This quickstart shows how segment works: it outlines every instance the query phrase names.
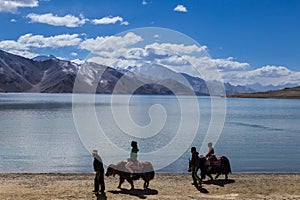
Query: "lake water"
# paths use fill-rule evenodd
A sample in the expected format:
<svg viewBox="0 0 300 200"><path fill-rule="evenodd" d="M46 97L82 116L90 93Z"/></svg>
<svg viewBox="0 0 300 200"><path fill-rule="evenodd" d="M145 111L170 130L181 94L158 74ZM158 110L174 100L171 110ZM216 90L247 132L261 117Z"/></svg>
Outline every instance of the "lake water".
<svg viewBox="0 0 300 200"><path fill-rule="evenodd" d="M85 148L82 142L82 133L78 134L73 117L72 108L72 95L68 94L0 94L0 173L13 172L92 172L92 158L89 153L90 149ZM219 140L214 146L217 155L225 155L230 159L233 172L273 172L277 173L284 172L300 172L300 162L299 158L300 152L300 101L289 99L240 99L227 99L227 108L225 122ZM108 139L125 151L130 152L130 141L134 139L138 140L141 154L159 150L170 143L174 137L179 137L175 134L180 124L181 116L178 110L179 104L175 96L133 96L129 104L130 114L133 121L142 126L149 124L151 117L148 112L151 106L159 104L164 107L164 111L168 114L163 128L156 134L150 137L140 138L124 133L116 124L110 110L110 95L96 95L95 109L100 125L105 131ZM207 97L198 97L200 112L199 127L190 146L195 146L199 149L206 133L211 116L211 100ZM166 172L185 173L187 169L187 162L190 156L188 149L184 149L183 155L158 172ZM116 156L116 152L109 148L97 149L106 156ZM183 101L192 117L195 109L190 106L190 100L187 96ZM173 152L165 151L161 156L177 156L175 147ZM118 117L125 122L128 116L117 113ZM119 102L117 109L121 110L126 106ZM156 130L155 123L152 128L144 133L151 134L151 130ZM184 123L194 123L195 119L190 119ZM186 138L181 135L179 139L184 142ZM89 121L88 115L84 120ZM86 106L83 101L82 108ZM153 156L153 160L158 158ZM127 96L119 96L123 98Z"/></svg>

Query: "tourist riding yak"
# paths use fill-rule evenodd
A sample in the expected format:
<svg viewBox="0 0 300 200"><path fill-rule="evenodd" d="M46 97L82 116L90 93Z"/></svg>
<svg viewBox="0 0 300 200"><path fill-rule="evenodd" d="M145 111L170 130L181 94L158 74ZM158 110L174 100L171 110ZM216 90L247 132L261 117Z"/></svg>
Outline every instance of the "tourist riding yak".
<svg viewBox="0 0 300 200"><path fill-rule="evenodd" d="M214 154L214 150L212 146L212 143L208 143L209 151L206 155L207 156L200 155L200 157L197 156L197 157L189 161L189 172L195 172L195 169L200 169L201 171L201 180L205 179L206 175L210 177L211 181L213 179L212 174L217 174L215 178L216 179L218 178L220 174L224 174L227 181L228 177L228 174L231 173L231 169L229 159L225 156L216 157ZM194 178L197 174L196 175L192 174L194 183L195 183L195 179ZM194 163L198 164L196 167ZM199 159L196 162L195 159Z"/></svg>
<svg viewBox="0 0 300 200"><path fill-rule="evenodd" d="M122 183L126 180L130 183L131 187L131 189L134 189L133 181L138 179L141 178L144 180L144 189L147 189L149 186L149 181L153 179L155 174L154 169L151 163L149 162L139 162L137 159L137 154L139 150L136 141L132 141L131 144L132 149L131 150L130 156L127 160L127 162L125 161L121 161L118 163L109 165L107 169L106 176L115 176L116 174L120 176L120 178L118 188L121 188Z"/></svg>

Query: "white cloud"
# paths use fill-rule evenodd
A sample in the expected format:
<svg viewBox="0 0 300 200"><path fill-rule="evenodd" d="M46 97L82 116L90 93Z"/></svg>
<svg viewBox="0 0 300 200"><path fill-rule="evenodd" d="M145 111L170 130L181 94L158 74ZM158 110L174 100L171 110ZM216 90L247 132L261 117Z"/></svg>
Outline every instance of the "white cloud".
<svg viewBox="0 0 300 200"><path fill-rule="evenodd" d="M205 54L207 47L203 46L177 44L165 43L154 43L139 47L127 45L114 45L121 41L122 41L124 36L120 37L111 36L114 41L106 41L107 45L100 45L101 48L96 49L97 44L100 40L93 40L89 45L94 48L90 50L99 50L99 54L88 59L88 61L115 67L141 66L147 63L151 64L159 64L175 71L189 74L193 76L198 76L206 80L223 80L235 85L242 85L255 83L259 83L263 85L267 85L271 84L275 85L279 85L291 83L296 84L300 84L300 72L291 71L287 67L281 66L266 66L253 70L247 70L250 66L250 64L246 62L240 62L235 60L231 57L225 58L211 58ZM104 38L109 40L110 37ZM100 41L104 41L103 37ZM133 41L131 44L135 44Z"/></svg>
<svg viewBox="0 0 300 200"><path fill-rule="evenodd" d="M113 17L111 16L106 16L108 17L104 17L100 19L96 19L92 20L92 23L96 25L103 24L101 25L106 24L117 24L115 23L120 22L121 25L126 25L130 24L126 21L124 21L124 19L122 17L118 16Z"/></svg>
<svg viewBox="0 0 300 200"><path fill-rule="evenodd" d="M143 40L141 37L131 32L130 32L123 36L106 36L104 37L102 36L95 39L87 39L80 44L80 48L83 49L87 50L93 53L102 53L102 51L113 51L122 48L129 47L129 46L137 43Z"/></svg>
<svg viewBox="0 0 300 200"><path fill-rule="evenodd" d="M155 43L148 45L145 46L145 49L149 52L154 53L159 55L174 54L182 55L195 53L206 52L207 46L202 46L200 47L196 45L186 45L182 44L164 43L159 43L155 42Z"/></svg>
<svg viewBox="0 0 300 200"><path fill-rule="evenodd" d="M212 80L219 79L219 74L216 74L216 71L220 72L222 76L224 73L229 72L233 72L231 71L239 72L244 70L251 65L247 64L249 63L234 61L232 57L226 58L219 58L215 59L208 56L203 55L199 57L193 56L185 55L182 57L192 64L194 69L197 69L195 70L191 70L190 67L191 66L180 69L179 67L179 70L184 70L180 72L183 72L188 73L192 75L195 74L195 76L199 76L204 79L207 80Z"/></svg>
<svg viewBox="0 0 300 200"><path fill-rule="evenodd" d="M145 0L142 0L142 5L147 5L149 3Z"/></svg>
<svg viewBox="0 0 300 200"><path fill-rule="evenodd" d="M88 61L115 67L140 66L149 63L156 63L178 72L187 73L194 76L199 76L208 80L220 79L219 74L216 74L216 70L224 72L231 71L238 71L245 70L250 64L236 61L231 57L223 59L219 58L215 59L210 58L206 52L207 46L188 45L168 43L157 43L157 42L140 47L136 47L133 45L142 40L136 35L132 33L131 40L125 40L126 37L117 36L101 37L94 39L88 39L81 44L81 48L85 49L94 53L93 57L89 58ZM129 46L128 41L132 41Z"/></svg>
<svg viewBox="0 0 300 200"><path fill-rule="evenodd" d="M251 71L251 74L254 76L263 77L276 78L284 76L288 76L288 75L292 74L292 71L283 66L273 66L267 65L255 70Z"/></svg>
<svg viewBox="0 0 300 200"><path fill-rule="evenodd" d="M300 72L293 71L283 66L271 66L267 65L269 66L263 66L263 67L252 70L246 71L237 71L224 73L223 76L224 80L233 84L240 85L259 83L263 85L281 85L291 83L295 84L299 84L300 82Z"/></svg>
<svg viewBox="0 0 300 200"><path fill-rule="evenodd" d="M177 71L179 70L175 68L182 68L182 67L187 65L191 66L190 65L189 61L185 59L186 58L179 56L173 55L167 58L163 59L162 58L159 62L160 64L168 66L168 67L173 69L173 70Z"/></svg>
<svg viewBox="0 0 300 200"><path fill-rule="evenodd" d="M129 22L125 21L121 22L121 25L125 25L125 26L129 25Z"/></svg>
<svg viewBox="0 0 300 200"><path fill-rule="evenodd" d="M71 34L73 35L65 34L47 37L40 35L25 34L25 35L20 36L17 41L11 40L6 40L0 41L0 49L19 55L30 58L35 57L37 54L30 52L31 48L57 48L69 46L75 46L79 45L82 40L79 36L78 34Z"/></svg>
<svg viewBox="0 0 300 200"><path fill-rule="evenodd" d="M181 5L177 5L174 9L174 11L179 12L187 12L187 8L185 6Z"/></svg>
<svg viewBox="0 0 300 200"><path fill-rule="evenodd" d="M10 40L2 40L4 41L0 41L0 49L7 50L5 51L20 50L29 50L29 47L23 44L16 41Z"/></svg>
<svg viewBox="0 0 300 200"><path fill-rule="evenodd" d="M71 34L65 34L47 37L42 36L44 35L38 35L26 34L20 37L19 36L18 42L28 47L47 48L47 47L52 48L64 47L69 46L74 46L79 45L82 40L79 36L78 34L74 34L70 35Z"/></svg>
<svg viewBox="0 0 300 200"><path fill-rule="evenodd" d="M34 23L43 23L55 26L78 27L84 24L89 20L83 17L85 16L81 15L78 17L74 16L70 14L66 15L62 17L55 15L51 14L53 13L39 14L31 13L26 16L26 17L31 19L31 22Z"/></svg>
<svg viewBox="0 0 300 200"><path fill-rule="evenodd" d="M221 72L232 71L240 71L244 70L248 67L250 66L249 63L234 61L232 57L226 58L216 58L218 59L211 58L207 56L198 57L185 55L183 57L188 60L195 64L197 66L202 66L200 67L207 70L214 69L219 69L217 70Z"/></svg>
<svg viewBox="0 0 300 200"><path fill-rule="evenodd" d="M235 61L231 58L214 60L208 57L207 51L207 46L188 45L168 43L154 43L145 45L141 47L137 47L134 45L143 40L141 37L133 33L128 33L124 36L116 36L98 37L94 39L87 39L80 44L80 48L90 51L92 54L88 61L115 67L141 66L147 63L155 63L160 64L173 70L178 72L182 72L197 76L200 74L192 67L191 62L198 67L200 67L203 74L211 73L206 76L210 79L216 78L216 74L212 74L212 69L216 70L218 66L223 66L223 68L232 69L243 68L249 64L241 63ZM204 59L203 56L206 56Z"/></svg>
<svg viewBox="0 0 300 200"><path fill-rule="evenodd" d="M74 57L78 55L78 53L74 52L73 53L72 51L71 56L75 56Z"/></svg>
<svg viewBox="0 0 300 200"><path fill-rule="evenodd" d="M11 18L10 22L14 23L18 21L16 19L12 19Z"/></svg>
<svg viewBox="0 0 300 200"><path fill-rule="evenodd" d="M118 67L125 68L129 66L137 66L137 61L135 60L126 60L111 58L100 57L94 56L96 57L91 57L87 59L88 62L92 62L107 66L114 67Z"/></svg>
<svg viewBox="0 0 300 200"><path fill-rule="evenodd" d="M0 12L7 12L16 13L18 9L18 8L27 7L37 7L38 5L38 0L1 0L0 3Z"/></svg>
<svg viewBox="0 0 300 200"><path fill-rule="evenodd" d="M196 76L200 75L191 65L190 61L198 66L204 63L199 61L199 57L193 57L196 55L200 56L207 55L206 52L207 47L205 46L190 45L166 43L157 43L157 42L140 47L136 47L133 45L142 40L142 38L132 33L127 33L132 36L129 37L129 35L121 36L98 37L95 39L88 39L80 44L81 48L93 52L92 57L89 58L88 61L115 67L141 66L147 63L158 63L175 71L187 73ZM212 73L212 66L216 68L216 64L210 60L210 66L207 68L201 66L201 71L205 70ZM206 77L212 78L210 79L216 78L216 74L211 74ZM194 58L194 60L189 60L190 58ZM232 59L229 57L228 62ZM129 40L124 38L132 38ZM190 56L188 58L184 56Z"/></svg>

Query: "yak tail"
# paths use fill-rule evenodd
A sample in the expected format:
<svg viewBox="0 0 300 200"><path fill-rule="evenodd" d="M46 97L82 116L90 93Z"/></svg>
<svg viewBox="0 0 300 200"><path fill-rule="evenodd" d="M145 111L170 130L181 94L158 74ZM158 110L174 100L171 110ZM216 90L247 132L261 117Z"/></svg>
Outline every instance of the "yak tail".
<svg viewBox="0 0 300 200"><path fill-rule="evenodd" d="M150 162L144 162L143 165L143 170L145 174L145 176L146 174L149 180L155 179L154 178L155 174L153 166Z"/></svg>
<svg viewBox="0 0 300 200"><path fill-rule="evenodd" d="M226 165L227 164L228 169L228 173L232 173L229 159L225 156L223 156L224 160L224 164Z"/></svg>

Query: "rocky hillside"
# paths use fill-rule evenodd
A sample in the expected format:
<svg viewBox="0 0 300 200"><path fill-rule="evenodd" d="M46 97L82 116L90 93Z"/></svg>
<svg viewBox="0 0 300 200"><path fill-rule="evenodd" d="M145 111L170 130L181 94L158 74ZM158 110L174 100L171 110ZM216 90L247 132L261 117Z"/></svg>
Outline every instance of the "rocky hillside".
<svg viewBox="0 0 300 200"><path fill-rule="evenodd" d="M8 53L0 50L0 92L19 92L42 93L72 93L75 80L79 72L83 74L80 79L81 88L77 89L76 92L84 93L91 92L92 85L97 85L96 89L96 93L107 94L117 93L118 94L129 94L133 93L138 94L173 94L190 95L194 94L199 95L224 95L219 89L220 82L210 82L210 90L208 90L206 83L203 79L185 74L178 73L160 65L147 65L139 67L132 67L125 69L113 68L93 63L87 63L79 65L69 61L57 59L53 56L40 56L33 59L29 59ZM234 86L228 83L224 83L226 94L246 92L254 92L250 89L242 86Z"/></svg>
<svg viewBox="0 0 300 200"><path fill-rule="evenodd" d="M82 87L77 90L77 92L84 93L89 92L93 84L97 84L96 93L107 94L117 93L118 94L127 94L131 93L140 94L172 94L169 88L163 86L166 81L169 81L171 85L176 85L172 91L178 94L192 94L193 90L174 80L160 80L161 82L147 84L135 76L129 76L124 74L116 69L105 66L92 63L86 63L83 65L78 65L69 61L60 60L52 56L32 60L8 53L0 50L0 92L20 92L43 93L72 93L74 84L77 74L79 71L84 74L79 82ZM118 83L118 87L114 86ZM135 88L135 92L131 90Z"/></svg>

